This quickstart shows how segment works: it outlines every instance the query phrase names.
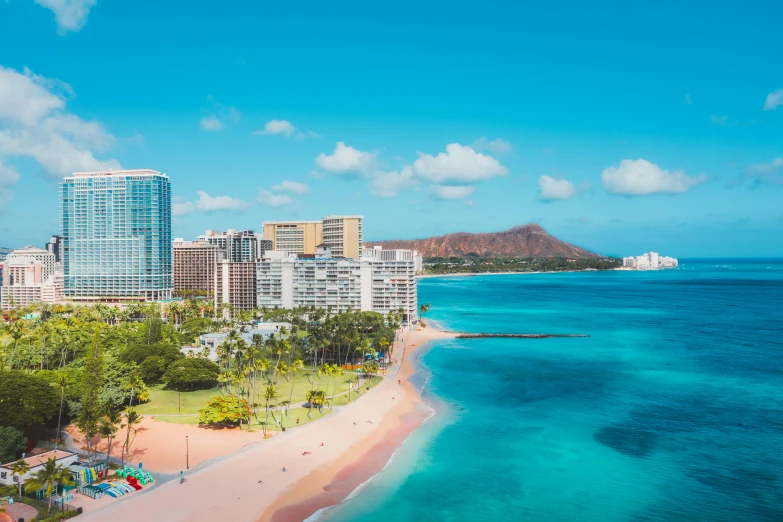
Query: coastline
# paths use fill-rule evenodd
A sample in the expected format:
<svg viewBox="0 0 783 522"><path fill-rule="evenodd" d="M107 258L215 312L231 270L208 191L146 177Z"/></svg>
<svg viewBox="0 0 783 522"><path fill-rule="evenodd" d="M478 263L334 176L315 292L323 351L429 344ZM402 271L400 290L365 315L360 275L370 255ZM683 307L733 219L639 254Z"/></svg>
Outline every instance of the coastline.
<svg viewBox="0 0 783 522"><path fill-rule="evenodd" d="M169 521L227 520L246 521L282 521L303 520L350 497L356 489L383 469L404 440L432 415L409 378L418 370L414 362L423 347L433 340L451 338L455 335L430 327L415 331L404 332L396 350L404 346L404 357L397 350L394 356L403 358L401 364L393 365L384 379L355 402L337 409L334 413L306 425L249 445L230 455L202 465L186 474L187 482L170 481L87 512L80 519L136 522L141 519L158 520L164 512Z"/></svg>
<svg viewBox="0 0 783 522"><path fill-rule="evenodd" d="M356 491L384 469L396 452L411 434L433 416L434 412L424 403L418 391L408 379L420 369L414 362L421 356L421 350L434 340L453 337L454 335L437 328L428 327L422 330L405 332L405 353L396 375L389 375L396 403L394 408L387 413L375 431L339 458L294 484L271 504L260 518L258 522L283 522L305 520L342 502L354 495ZM400 385L394 383L398 378Z"/></svg>
<svg viewBox="0 0 783 522"><path fill-rule="evenodd" d="M467 277L482 276L505 275L523 275L546 274L567 273L598 272L616 270L616 269L601 270L595 269L587 269L585 270L565 270L543 271L534 271L516 272L512 271L508 272L492 272L470 273L458 273L436 274L424 274L415 276L418 279L422 279L448 277Z"/></svg>

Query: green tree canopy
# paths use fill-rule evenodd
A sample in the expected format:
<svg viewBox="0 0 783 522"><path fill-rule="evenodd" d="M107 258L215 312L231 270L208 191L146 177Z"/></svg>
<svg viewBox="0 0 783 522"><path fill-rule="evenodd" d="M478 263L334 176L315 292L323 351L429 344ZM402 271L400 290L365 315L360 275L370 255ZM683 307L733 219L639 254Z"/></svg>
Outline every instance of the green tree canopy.
<svg viewBox="0 0 783 522"><path fill-rule="evenodd" d="M120 353L119 360L125 363L135 363L140 366L148 357L157 356L164 358L167 366L173 362L185 357L176 346L164 343L157 343L148 345L140 343L132 345Z"/></svg>
<svg viewBox="0 0 783 522"><path fill-rule="evenodd" d="M196 358L186 358L178 361L170 365L163 376L163 380L166 384L166 388L178 391L189 391L212 388L217 384L218 376L220 372L218 365L213 362L206 359Z"/></svg>
<svg viewBox="0 0 783 522"><path fill-rule="evenodd" d="M0 463L4 464L20 458L27 445L27 437L19 430L13 427L7 426L0 426Z"/></svg>
<svg viewBox="0 0 783 522"><path fill-rule="evenodd" d="M39 376L25 373L20 371L12 370L8 371L0 371L0 421L5 425L24 429L30 426L47 422L54 416L58 409L59 397L57 390L51 386L47 380Z"/></svg>
<svg viewBox="0 0 783 522"><path fill-rule="evenodd" d="M167 366L166 359L160 356L150 356L141 363L139 370L140 377L148 384L156 384L160 382L166 370Z"/></svg>

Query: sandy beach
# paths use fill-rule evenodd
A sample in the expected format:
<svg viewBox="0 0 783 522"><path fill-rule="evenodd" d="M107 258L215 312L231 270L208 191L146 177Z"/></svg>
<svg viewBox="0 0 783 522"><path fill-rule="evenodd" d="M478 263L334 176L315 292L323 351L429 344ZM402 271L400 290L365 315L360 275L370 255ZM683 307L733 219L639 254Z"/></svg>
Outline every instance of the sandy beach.
<svg viewBox="0 0 783 522"><path fill-rule="evenodd" d="M339 503L358 486L380 471L396 449L430 414L409 379L416 369L414 363L416 349L434 339L449 338L455 335L430 328L405 333L395 351L395 356L400 358L404 345L405 355L400 364L391 366L387 377L354 403L338 408L333 414L299 428L280 433L266 440L248 440L248 445L226 457L216 458L185 474L187 481L181 485L177 479L125 497L91 510L88 502L82 503L89 511L79 519L88 520L136 521L141 520L194 521L232 520L237 521L302 521L318 510ZM171 459L171 465L182 459L181 455ZM174 425L179 428L198 429L191 426Z"/></svg>

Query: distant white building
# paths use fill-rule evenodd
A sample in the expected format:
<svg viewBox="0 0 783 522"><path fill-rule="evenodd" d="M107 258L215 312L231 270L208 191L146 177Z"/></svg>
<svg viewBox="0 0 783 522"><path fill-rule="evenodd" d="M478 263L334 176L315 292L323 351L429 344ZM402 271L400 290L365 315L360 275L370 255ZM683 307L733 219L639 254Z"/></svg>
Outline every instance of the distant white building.
<svg viewBox="0 0 783 522"><path fill-rule="evenodd" d="M623 268L634 268L640 270L655 270L663 268L675 268L678 266L678 262L677 258L661 256L655 252L650 252L634 257L623 257Z"/></svg>
<svg viewBox="0 0 783 522"><path fill-rule="evenodd" d="M54 303L63 299L63 276L62 265L55 262L55 254L43 249L32 246L28 246L17 250L8 254L5 261L0 291L0 305L6 308L21 307L40 302Z"/></svg>

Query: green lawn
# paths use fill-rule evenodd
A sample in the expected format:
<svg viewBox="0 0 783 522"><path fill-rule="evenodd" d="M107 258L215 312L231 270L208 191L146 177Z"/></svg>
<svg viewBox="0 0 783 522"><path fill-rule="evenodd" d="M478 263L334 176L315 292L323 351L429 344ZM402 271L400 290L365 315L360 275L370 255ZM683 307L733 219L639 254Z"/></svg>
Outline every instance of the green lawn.
<svg viewBox="0 0 783 522"><path fill-rule="evenodd" d="M154 416L161 421L185 424L197 424L198 410L204 407L211 398L221 394L218 388L213 389L179 393L171 390L164 390L162 385L150 386L150 401L135 407L140 414ZM294 384L281 376L279 384L276 388L278 394L277 401L288 401L293 387L293 395L291 400L292 412L306 404L306 393L311 387L327 391L327 397L335 396L332 403L337 406L348 404L348 380L351 379L356 389L356 375L348 372L344 375L333 378L322 377L320 380L309 371L298 372ZM363 380L360 395L366 392L366 386L374 386L382 380L379 378ZM257 384L257 392L261 394L265 391L265 385L259 377ZM256 399L260 410L264 409L265 403L263 395ZM179 417L178 414L195 414L195 417ZM351 394L352 399L357 398L354 390ZM301 425L303 415L299 415ZM315 413L311 416L315 419ZM309 383L312 378L313 384ZM306 418L306 407L304 415Z"/></svg>

